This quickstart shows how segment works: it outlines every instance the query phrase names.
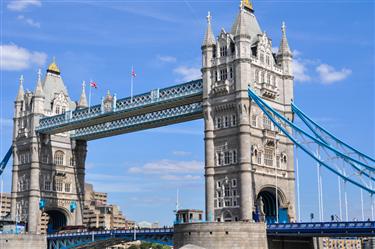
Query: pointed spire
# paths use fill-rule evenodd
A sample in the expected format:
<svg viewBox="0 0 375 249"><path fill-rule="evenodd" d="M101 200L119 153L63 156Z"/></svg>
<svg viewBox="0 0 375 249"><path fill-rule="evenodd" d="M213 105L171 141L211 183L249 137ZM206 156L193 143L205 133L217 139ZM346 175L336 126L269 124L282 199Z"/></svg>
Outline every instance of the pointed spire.
<svg viewBox="0 0 375 249"><path fill-rule="evenodd" d="M212 29L211 24L212 17L210 12L208 12L207 21L207 28L205 36L203 43L203 46L211 46L215 44L216 42Z"/></svg>
<svg viewBox="0 0 375 249"><path fill-rule="evenodd" d="M42 77L41 69L39 68L38 72L38 76L37 85L35 91L35 97L44 97L44 92L43 90L41 77Z"/></svg>
<svg viewBox="0 0 375 249"><path fill-rule="evenodd" d="M282 38L279 49L278 54L278 55L287 56L292 56L292 53L289 46L286 34L286 26L284 21L282 24L281 31L282 29Z"/></svg>
<svg viewBox="0 0 375 249"><path fill-rule="evenodd" d="M86 94L85 91L86 84L84 80L82 83L82 91L78 105L78 108L83 108L88 107Z"/></svg>
<svg viewBox="0 0 375 249"><path fill-rule="evenodd" d="M19 81L19 87L17 96L16 101L22 101L24 96L24 90L23 85L24 77L25 76L21 75Z"/></svg>
<svg viewBox="0 0 375 249"><path fill-rule="evenodd" d="M246 21L244 6L244 4L242 0L240 6L240 11L233 29L234 33L233 31L234 36L250 36L249 31L248 24Z"/></svg>

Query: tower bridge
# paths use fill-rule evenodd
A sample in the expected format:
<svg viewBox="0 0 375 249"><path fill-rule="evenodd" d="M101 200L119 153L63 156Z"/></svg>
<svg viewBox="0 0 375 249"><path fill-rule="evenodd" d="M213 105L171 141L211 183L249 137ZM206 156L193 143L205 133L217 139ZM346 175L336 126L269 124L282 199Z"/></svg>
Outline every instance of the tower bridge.
<svg viewBox="0 0 375 249"><path fill-rule="evenodd" d="M251 3L243 0L230 33L223 29L216 38L211 27L211 14L207 18L207 27L202 46L202 78L190 82L161 89L155 89L137 96L118 99L116 95L107 94L98 105L88 106L84 83L80 99L76 103L71 100L56 62L51 63L44 76L39 72L34 92L24 91L22 76L15 104L13 145L0 165L0 174L13 153L11 218L27 222L28 233L45 233L47 225L53 228L63 225L82 225L83 195L87 141L198 119L204 119L205 167L205 201L207 226L177 226L177 240L200 241L197 237L188 238L184 235L215 227L218 223L220 233L232 229L244 231L241 226L245 226L249 234L241 235L258 248L266 248L266 228L265 224L297 222L299 215L299 194L294 190L298 184L298 166L295 162L295 151L302 150L319 165L326 168L345 182L349 182L372 195L375 193L372 174L375 170L375 160L344 143L318 125L293 104L294 97L293 56L288 43L285 23L281 28L281 42L277 53L272 53L272 41L260 28ZM69 236L49 235L51 248L70 248L62 244L71 241L88 243L92 234L75 234L77 240L72 240ZM289 231L298 236L311 226L296 225L268 226L268 233L285 235ZM308 128L303 129L292 122L298 116ZM373 234L374 224L370 222L361 225L368 225L366 232ZM154 232L171 238L172 230ZM314 232L332 228L332 226L315 226ZM358 224L358 230L349 230L345 223L340 231L362 231ZM122 236L131 236L129 231L113 232ZM97 233L100 238L107 239L108 232ZM49 216L48 224L42 224L42 216ZM324 156L337 160L342 166L325 159ZM152 236L156 235L145 231L143 235ZM326 154L316 155L315 151L322 151ZM231 222L227 227L224 222Z"/></svg>

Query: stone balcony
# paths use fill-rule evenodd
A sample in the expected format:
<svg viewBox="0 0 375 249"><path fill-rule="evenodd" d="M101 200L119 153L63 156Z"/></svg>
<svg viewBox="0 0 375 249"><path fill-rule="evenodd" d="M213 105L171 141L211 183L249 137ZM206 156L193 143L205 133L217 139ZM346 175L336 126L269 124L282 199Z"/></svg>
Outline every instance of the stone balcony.
<svg viewBox="0 0 375 249"><path fill-rule="evenodd" d="M267 98L271 99L275 99L278 95L278 91L277 87L268 83L261 83L260 86L261 84L260 92L261 96Z"/></svg>
<svg viewBox="0 0 375 249"><path fill-rule="evenodd" d="M277 132L272 130L266 129L263 130L263 135L265 138L274 139L276 138Z"/></svg>
<svg viewBox="0 0 375 249"><path fill-rule="evenodd" d="M212 89L213 96L214 95L224 95L229 93L230 89L230 85L228 80L219 80L221 81L216 81Z"/></svg>

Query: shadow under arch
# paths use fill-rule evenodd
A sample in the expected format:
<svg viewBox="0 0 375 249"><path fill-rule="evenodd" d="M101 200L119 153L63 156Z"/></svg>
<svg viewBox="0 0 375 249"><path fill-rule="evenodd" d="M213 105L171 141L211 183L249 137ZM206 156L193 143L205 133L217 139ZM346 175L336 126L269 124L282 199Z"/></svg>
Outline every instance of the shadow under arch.
<svg viewBox="0 0 375 249"><path fill-rule="evenodd" d="M45 215L46 213L48 217L47 229L47 233L52 233L57 231L61 228L67 226L69 223L70 214L65 210L60 208L52 208L44 211Z"/></svg>
<svg viewBox="0 0 375 249"><path fill-rule="evenodd" d="M278 209L279 222L288 222L288 211L286 207L287 200L285 195L281 189L277 188L277 205L276 202L276 190L275 186L266 186L261 189L257 195L257 215L261 221L264 221L269 224L277 222L277 207Z"/></svg>

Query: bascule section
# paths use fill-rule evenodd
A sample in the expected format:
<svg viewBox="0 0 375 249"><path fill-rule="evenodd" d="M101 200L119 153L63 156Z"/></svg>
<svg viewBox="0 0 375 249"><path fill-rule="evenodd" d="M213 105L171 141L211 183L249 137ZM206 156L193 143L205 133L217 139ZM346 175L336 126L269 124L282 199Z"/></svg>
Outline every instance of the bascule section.
<svg viewBox="0 0 375 249"><path fill-rule="evenodd" d="M251 87L276 110L286 116L289 120L293 120L291 105L293 94L292 54L287 41L285 24L282 25L281 43L277 53L272 52L272 41L261 28L254 13L252 2L242 0L239 12L229 33L223 28L216 38L211 27L212 18L210 12L207 18L208 24L202 47L203 81L203 104L205 124L205 149L206 163L205 167L206 187L206 210L207 220L220 222L241 221L266 221L270 223L278 221L295 221L295 204L293 145L273 124L257 105L248 99L248 87Z"/></svg>
<svg viewBox="0 0 375 249"><path fill-rule="evenodd" d="M49 66L44 78L39 69L35 90L33 91L23 90L24 79L21 77L15 104L13 143L13 162L11 219L27 223L27 230L31 233L45 233L67 225L82 224L82 209L84 185L84 169L86 154L86 141L71 141L69 133L49 134L39 134L36 129L39 125L40 119L50 116L54 116L74 110L79 106L70 99L68 92L60 74L60 70L54 60Z"/></svg>

